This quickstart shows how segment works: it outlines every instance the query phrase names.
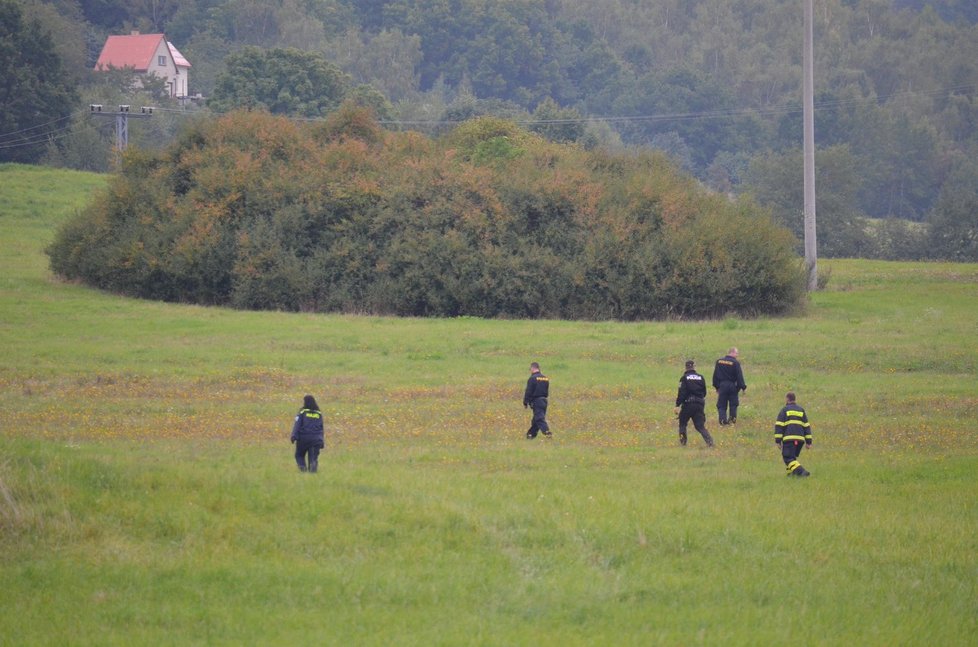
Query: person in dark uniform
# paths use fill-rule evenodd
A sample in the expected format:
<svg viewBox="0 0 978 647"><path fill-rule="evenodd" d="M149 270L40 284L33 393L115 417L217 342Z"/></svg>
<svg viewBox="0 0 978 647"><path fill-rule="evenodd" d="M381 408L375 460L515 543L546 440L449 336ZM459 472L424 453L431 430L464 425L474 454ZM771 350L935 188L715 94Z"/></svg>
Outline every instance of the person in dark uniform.
<svg viewBox="0 0 978 647"><path fill-rule="evenodd" d="M323 416L315 399L312 395L304 395L303 406L296 416L291 434L291 441L295 446L295 459L300 471L316 473L318 469L318 459L320 450L324 448L324 431Z"/></svg>
<svg viewBox="0 0 978 647"><path fill-rule="evenodd" d="M779 413L775 423L774 432L775 442L781 449L788 476L806 477L810 474L800 463L798 459L804 446L812 447L812 431L805 409L796 403L796 394L789 391L786 395L786 403Z"/></svg>
<svg viewBox="0 0 978 647"><path fill-rule="evenodd" d="M715 366L712 378L712 384L717 393L717 408L720 425L735 424L739 405L739 391L746 391L747 387L745 383L741 366L737 358L739 353L737 347L731 347L726 356L717 360Z"/></svg>
<svg viewBox="0 0 978 647"><path fill-rule="evenodd" d="M685 365L685 372L680 379L675 411L679 418L679 434L680 444L684 446L687 444L687 424L692 419L695 429L701 434L708 447L714 447L714 441L705 426L705 406L707 391L705 378L695 371L694 360L686 360Z"/></svg>
<svg viewBox="0 0 978 647"><path fill-rule="evenodd" d="M534 439L539 431L545 436L550 438L551 434L546 418L549 393L549 379L540 372L540 365L533 361L530 365L530 376L527 383L523 399L523 406L532 408L532 418L531 425L526 434L527 439Z"/></svg>

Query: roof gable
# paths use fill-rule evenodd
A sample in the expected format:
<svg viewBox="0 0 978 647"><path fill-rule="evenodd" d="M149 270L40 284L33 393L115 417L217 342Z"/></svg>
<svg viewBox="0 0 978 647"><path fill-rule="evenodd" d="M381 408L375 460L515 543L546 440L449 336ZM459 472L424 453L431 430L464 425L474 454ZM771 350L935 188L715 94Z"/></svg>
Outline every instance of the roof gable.
<svg viewBox="0 0 978 647"><path fill-rule="evenodd" d="M95 65L95 70L104 70L110 67L120 68L131 67L140 72L144 72L148 70L161 41L165 41L164 34L132 34L134 35L109 36Z"/></svg>

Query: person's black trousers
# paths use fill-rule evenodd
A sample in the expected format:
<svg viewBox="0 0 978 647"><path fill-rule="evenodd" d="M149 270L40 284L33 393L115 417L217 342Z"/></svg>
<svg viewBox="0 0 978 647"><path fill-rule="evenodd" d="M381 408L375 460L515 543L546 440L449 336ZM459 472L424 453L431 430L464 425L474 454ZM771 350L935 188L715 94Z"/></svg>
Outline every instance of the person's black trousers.
<svg viewBox="0 0 978 647"><path fill-rule="evenodd" d="M545 435L550 435L549 426L546 420L546 415L548 404L547 398L534 398L530 403L530 405L533 415L530 428L527 432L527 438L535 438L538 432L542 432Z"/></svg>
<svg viewBox="0 0 978 647"><path fill-rule="evenodd" d="M297 465L301 471L317 472L318 468L318 459L320 451L324 445L322 440L314 439L304 440L300 438L296 443L295 457Z"/></svg>
<svg viewBox="0 0 978 647"><path fill-rule="evenodd" d="M789 476L793 474L803 475L808 472L800 463L798 459L805 444L803 441L796 440L782 441L782 456Z"/></svg>
<svg viewBox="0 0 978 647"><path fill-rule="evenodd" d="M722 425L734 422L737 416L737 410L739 406L739 392L736 384L731 382L725 382L720 384L717 390L717 406L719 422Z"/></svg>
<svg viewBox="0 0 978 647"><path fill-rule="evenodd" d="M686 434L688 423L691 419L695 428L701 435L708 446L713 446L714 443L712 437L705 426L705 402L692 402L688 401L681 406L679 417L679 431L682 444L686 445Z"/></svg>

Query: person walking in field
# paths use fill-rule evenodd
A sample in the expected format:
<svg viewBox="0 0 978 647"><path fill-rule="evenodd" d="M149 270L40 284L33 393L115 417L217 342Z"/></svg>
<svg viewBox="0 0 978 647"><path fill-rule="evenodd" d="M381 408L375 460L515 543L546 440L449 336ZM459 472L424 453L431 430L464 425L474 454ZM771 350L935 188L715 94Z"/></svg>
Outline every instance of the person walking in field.
<svg viewBox="0 0 978 647"><path fill-rule="evenodd" d="M318 472L318 461L320 450L324 448L324 431L323 416L315 399L312 395L304 395L303 406L296 415L291 434L291 441L295 446L295 459L300 471L314 473Z"/></svg>
<svg viewBox="0 0 978 647"><path fill-rule="evenodd" d="M787 392L786 397L786 403L779 413L775 423L774 432L775 442L781 449L788 476L805 477L811 475L800 463L798 459L804 446L812 447L812 430L805 410L796 401L796 396L794 392Z"/></svg>
<svg viewBox="0 0 978 647"><path fill-rule="evenodd" d="M717 393L717 407L720 426L736 423L737 415L737 410L739 406L739 391L746 391L747 388L740 363L737 358L739 354L737 347L731 347L726 355L716 361L712 378L712 384Z"/></svg>
<svg viewBox="0 0 978 647"><path fill-rule="evenodd" d="M713 448L714 442L705 425L705 408L707 389L705 378L695 370L694 360L686 360L685 365L685 371L679 382L675 411L679 418L679 439L682 446L687 446L687 430L688 422L692 420L695 428L701 435L708 446Z"/></svg>
<svg viewBox="0 0 978 647"><path fill-rule="evenodd" d="M523 399L524 408L532 408L532 418L531 425L526 434L526 438L535 439L539 431L546 437L551 437L551 433L546 418L549 393L549 378L543 375L540 370L540 365L533 361L530 365L530 376L527 383Z"/></svg>

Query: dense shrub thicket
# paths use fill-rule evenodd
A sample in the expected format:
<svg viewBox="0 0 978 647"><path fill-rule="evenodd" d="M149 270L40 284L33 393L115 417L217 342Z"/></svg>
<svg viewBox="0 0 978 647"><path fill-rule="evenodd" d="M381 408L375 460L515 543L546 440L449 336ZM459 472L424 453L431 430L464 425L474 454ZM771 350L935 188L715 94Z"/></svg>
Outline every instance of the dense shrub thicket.
<svg viewBox="0 0 978 647"><path fill-rule="evenodd" d="M535 317L582 319L640 319L781 313L796 307L803 295L804 278L792 235L750 204L709 193L657 153L613 154L549 142L502 119L484 118L467 122L437 141L418 134L385 132L363 111L348 106L321 124L305 125L259 112L238 112L196 126L161 154L129 153L117 178L93 203L60 230L48 251L55 273L115 292L147 298L248 308L432 316Z"/></svg>

